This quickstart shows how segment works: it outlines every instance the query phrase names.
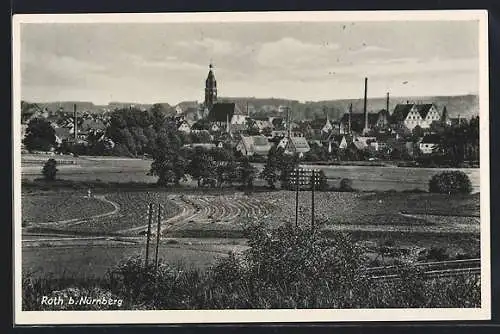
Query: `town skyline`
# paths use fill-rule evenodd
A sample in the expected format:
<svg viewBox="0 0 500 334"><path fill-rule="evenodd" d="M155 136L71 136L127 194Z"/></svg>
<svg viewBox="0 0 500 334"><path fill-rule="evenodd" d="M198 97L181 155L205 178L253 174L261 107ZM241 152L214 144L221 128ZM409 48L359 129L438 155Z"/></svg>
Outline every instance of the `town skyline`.
<svg viewBox="0 0 500 334"><path fill-rule="evenodd" d="M478 95L479 87L478 26L476 21L404 22L218 23L66 24L25 24L21 30L21 99L34 102L57 101L86 101L99 105L115 101L137 103L167 103L175 105L183 101L202 101L204 84L210 62L214 64L220 97L273 98L295 100L302 102L363 98L364 77L369 77L368 98L384 97L387 91L394 97L405 97Z"/></svg>

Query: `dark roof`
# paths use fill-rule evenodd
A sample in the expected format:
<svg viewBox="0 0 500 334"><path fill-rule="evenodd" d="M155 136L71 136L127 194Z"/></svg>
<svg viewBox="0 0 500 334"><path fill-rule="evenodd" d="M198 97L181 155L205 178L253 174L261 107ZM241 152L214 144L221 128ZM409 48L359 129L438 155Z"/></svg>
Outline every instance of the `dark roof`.
<svg viewBox="0 0 500 334"><path fill-rule="evenodd" d="M208 118L211 121L222 122L226 122L228 119L231 120L234 114L235 110L235 104L233 103L216 103L212 108L209 113Z"/></svg>
<svg viewBox="0 0 500 334"><path fill-rule="evenodd" d="M418 104L414 106L416 107L416 108L423 120L424 119L425 119L429 111L433 105L431 104Z"/></svg>
<svg viewBox="0 0 500 334"><path fill-rule="evenodd" d="M414 104L397 104L395 108L391 117L392 118L392 122L401 122L405 120L407 116Z"/></svg>

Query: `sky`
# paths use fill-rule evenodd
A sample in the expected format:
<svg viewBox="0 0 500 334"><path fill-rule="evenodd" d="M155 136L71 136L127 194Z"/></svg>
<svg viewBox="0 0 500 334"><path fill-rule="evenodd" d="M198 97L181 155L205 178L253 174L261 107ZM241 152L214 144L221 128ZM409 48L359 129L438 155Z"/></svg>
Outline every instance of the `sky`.
<svg viewBox="0 0 500 334"><path fill-rule="evenodd" d="M232 97L288 98L303 101L315 101L348 98L362 98L364 93L364 78L368 76L368 97L384 97L387 91L393 96L422 96L475 94L479 91L478 21L407 21L387 22L288 22L160 23L23 23L21 27L21 99L35 102L62 101L88 101L103 105L113 101L144 103L166 102L174 105L182 101L203 100L205 83L209 63L213 61L219 96Z"/></svg>

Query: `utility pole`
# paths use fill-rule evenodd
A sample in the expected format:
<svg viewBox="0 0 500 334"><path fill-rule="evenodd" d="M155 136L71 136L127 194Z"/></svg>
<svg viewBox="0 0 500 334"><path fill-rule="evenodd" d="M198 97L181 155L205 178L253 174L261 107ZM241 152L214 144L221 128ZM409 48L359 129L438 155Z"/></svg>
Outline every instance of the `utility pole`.
<svg viewBox="0 0 500 334"><path fill-rule="evenodd" d="M365 123L363 132L367 133L369 126L368 122L367 105L367 92L368 78L365 77L364 96L364 105L363 109L364 115L364 121Z"/></svg>
<svg viewBox="0 0 500 334"><path fill-rule="evenodd" d="M295 174L296 180L296 206L295 210L296 215L295 226L298 227L298 210L299 206L298 202L299 198L299 174L300 170L298 167L296 170L296 176Z"/></svg>
<svg viewBox="0 0 500 334"><path fill-rule="evenodd" d="M77 108L75 103L73 106L74 129L74 137L75 143L77 140L77 130L78 132L77 126L78 128L77 121Z"/></svg>
<svg viewBox="0 0 500 334"><path fill-rule="evenodd" d="M313 169L312 168L311 175L312 189L311 194L311 198L312 202L311 203L311 225L313 231L315 227L315 201L314 197L315 189L315 170Z"/></svg>
<svg viewBox="0 0 500 334"><path fill-rule="evenodd" d="M158 266L158 256L160 239L161 227L161 205L159 202L158 207L158 211L157 232L156 241L155 260L155 270L157 270Z"/></svg>
<svg viewBox="0 0 500 334"><path fill-rule="evenodd" d="M149 205L148 216L148 226L147 233L146 252L146 257L145 261L146 267L147 268L149 257L149 248L151 233L151 229L153 210L153 203L150 203Z"/></svg>

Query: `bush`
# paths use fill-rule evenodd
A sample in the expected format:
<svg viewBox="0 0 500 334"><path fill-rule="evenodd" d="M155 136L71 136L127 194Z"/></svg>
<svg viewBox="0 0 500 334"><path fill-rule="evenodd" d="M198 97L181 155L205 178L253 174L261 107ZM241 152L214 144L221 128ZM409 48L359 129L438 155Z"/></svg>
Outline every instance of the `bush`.
<svg viewBox="0 0 500 334"><path fill-rule="evenodd" d="M340 186L339 191L347 192L351 192L355 190L354 189L352 186L353 183L351 179L345 178L343 178L340 182Z"/></svg>
<svg viewBox="0 0 500 334"><path fill-rule="evenodd" d="M45 180L50 181L54 181L56 177L56 174L58 170L56 166L57 166L57 164L56 160L52 159L49 159L44 165L42 172L43 175Z"/></svg>
<svg viewBox="0 0 500 334"><path fill-rule="evenodd" d="M460 171L447 171L434 175L431 179L429 183L429 192L433 193L456 194L469 194L472 190L472 186L471 182L469 178L464 172Z"/></svg>
<svg viewBox="0 0 500 334"><path fill-rule="evenodd" d="M61 290L79 296L85 293L92 295L99 293L122 299L127 305L122 309L277 309L352 308L478 307L481 299L479 277L472 275L435 280L426 280L421 270L409 263L398 266L397 271L402 280L371 280L365 272L366 259L364 255L365 251L348 234L336 233L329 239L318 230L285 225L272 229L264 224L254 224L245 230L250 248L242 254L230 254L205 271L160 263L157 270L151 265L146 266L142 258L136 257L130 258L109 271L104 281L96 285L63 283L48 279L33 279L27 275L23 275L23 308L28 310L39 308L39 296L59 294Z"/></svg>

